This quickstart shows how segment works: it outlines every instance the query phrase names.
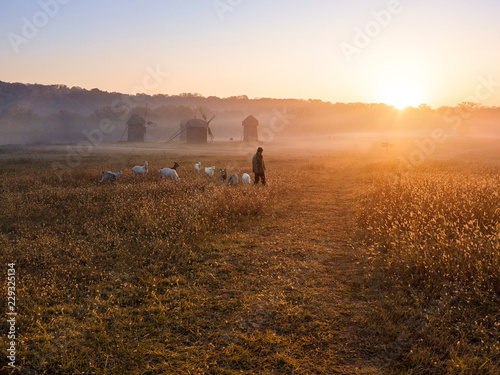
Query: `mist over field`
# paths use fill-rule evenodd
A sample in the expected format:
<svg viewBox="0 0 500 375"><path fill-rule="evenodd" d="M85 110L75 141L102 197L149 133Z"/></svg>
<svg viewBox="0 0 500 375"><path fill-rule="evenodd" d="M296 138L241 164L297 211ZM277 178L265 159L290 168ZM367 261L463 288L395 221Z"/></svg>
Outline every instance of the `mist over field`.
<svg viewBox="0 0 500 375"><path fill-rule="evenodd" d="M251 114L259 120L259 137L263 142L314 139L333 140L342 143L346 136L360 138L359 143L369 135L374 136L375 142L397 138L430 137L437 131L453 138L482 137L500 137L500 108L483 106L472 102L465 102L453 107L432 108L426 105L401 109L381 103L334 103L318 100L280 99L264 98L250 99L244 95L226 98L204 97L199 94L161 95L150 95L140 94L132 96L114 92L105 92L98 89L89 90L61 85L43 85L0 82L0 144L53 144L87 142L117 142L126 140L126 123L133 114L145 115L152 124L146 127L145 142L166 142L178 132L181 121L200 115L198 109L202 108L209 117L216 115L211 125L216 141L241 141L243 136L242 121ZM107 130L98 138L92 136L104 121Z"/></svg>

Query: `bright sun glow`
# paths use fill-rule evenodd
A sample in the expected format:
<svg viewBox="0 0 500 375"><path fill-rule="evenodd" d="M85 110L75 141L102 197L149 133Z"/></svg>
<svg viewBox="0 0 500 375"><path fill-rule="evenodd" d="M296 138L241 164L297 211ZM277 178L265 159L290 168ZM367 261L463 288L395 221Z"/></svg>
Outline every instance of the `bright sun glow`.
<svg viewBox="0 0 500 375"><path fill-rule="evenodd" d="M413 87L406 85L401 84L390 88L385 95L385 100L383 100L386 104L391 105L399 109L403 109L409 106L416 107L422 103L420 96L417 90Z"/></svg>
<svg viewBox="0 0 500 375"><path fill-rule="evenodd" d="M412 64L408 62L399 62L389 65L385 65L381 71L379 84L379 101L395 107L398 109L403 109L409 106L417 107L426 101L425 94L426 78L422 69L418 69Z"/></svg>

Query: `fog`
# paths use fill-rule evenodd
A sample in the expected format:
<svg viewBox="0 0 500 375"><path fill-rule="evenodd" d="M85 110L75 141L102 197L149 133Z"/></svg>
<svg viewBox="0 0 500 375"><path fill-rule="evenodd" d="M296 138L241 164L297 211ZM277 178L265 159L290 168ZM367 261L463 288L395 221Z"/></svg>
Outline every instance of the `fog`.
<svg viewBox="0 0 500 375"><path fill-rule="evenodd" d="M331 103L318 100L276 99L269 98L253 99L241 96L227 98L205 97L198 94L162 95L129 95L55 85L50 86L0 83L0 145L55 145L87 143L125 146L127 138L127 121L135 113L148 120L143 147L164 145L179 131L181 121L194 117L202 118L201 111L209 118L215 116L209 125L216 142L233 142L237 145L243 138L242 121L251 114L259 121L258 131L260 143L281 145L302 150L310 148L325 149L341 149L353 151L380 150L383 141L393 144L386 152L395 153L419 140L431 139L437 145L450 144L451 140L458 144L465 139L475 139L500 138L500 107L484 107L476 103L462 103L454 107L442 107L434 109L425 105L398 110L394 107L378 103ZM181 143L177 137L171 143Z"/></svg>

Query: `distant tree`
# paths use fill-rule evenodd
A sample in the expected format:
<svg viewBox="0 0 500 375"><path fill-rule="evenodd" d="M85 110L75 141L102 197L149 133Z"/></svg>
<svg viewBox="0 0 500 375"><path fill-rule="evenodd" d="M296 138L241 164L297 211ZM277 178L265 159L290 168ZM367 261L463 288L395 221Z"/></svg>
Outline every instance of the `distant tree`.
<svg viewBox="0 0 500 375"><path fill-rule="evenodd" d="M472 102L462 102L457 105L458 109L459 107L462 111L469 112L474 112L484 108L480 103Z"/></svg>
<svg viewBox="0 0 500 375"><path fill-rule="evenodd" d="M432 109L429 105L425 104L420 104L418 107L419 110L426 111L432 111Z"/></svg>

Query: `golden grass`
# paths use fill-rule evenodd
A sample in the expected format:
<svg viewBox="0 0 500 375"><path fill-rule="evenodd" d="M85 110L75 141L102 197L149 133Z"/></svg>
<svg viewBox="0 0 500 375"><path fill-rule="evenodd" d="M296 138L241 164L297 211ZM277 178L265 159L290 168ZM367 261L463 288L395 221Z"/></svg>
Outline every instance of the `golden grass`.
<svg viewBox="0 0 500 375"><path fill-rule="evenodd" d="M220 179L197 174L192 166L199 159L221 166L228 164L226 157L150 154L146 157L136 154L90 155L61 180L50 169L52 160L64 162L64 154L52 152L6 158L0 162L1 213L0 224L1 265L15 261L18 274L18 373L189 374L283 373L300 374L370 374L495 373L499 362L498 219L495 169L466 168L457 162L429 164L400 175L392 163L366 165L365 161L339 157L267 157L269 187L223 186ZM181 182L159 180L157 169L179 161ZM228 163L233 171L249 172L249 157L237 155ZM101 170L124 170L118 182L99 184ZM150 171L146 178L132 178L130 168L148 159ZM0 334L0 346L7 347L6 335ZM1 320L0 332L7 332L7 321ZM0 293L5 296L6 284L1 284ZM5 315L5 304L0 304L0 314Z"/></svg>
<svg viewBox="0 0 500 375"><path fill-rule="evenodd" d="M191 160L179 171L183 181L160 180L157 171L163 165L159 157L151 157L150 171L146 178L133 178L128 170L134 162L117 157L110 163L130 165L123 169L125 173L117 182L98 184L101 168L95 160L89 159L59 180L47 161L37 158L5 160L2 164L2 192L0 228L2 249L1 259L16 263L18 273L19 331L26 345L20 345L18 366L25 371L83 373L110 368L117 372L140 368L167 366L165 347L173 348L183 339L186 346L196 335L192 326L186 327L179 319L188 319L204 310L199 290L193 293L189 281L197 270L197 265L217 256L217 249L212 248L211 241L254 217L286 192L287 184L280 175L269 174L272 181L269 188L248 186L226 187L217 175L213 178L195 172ZM200 277L212 280L200 270ZM6 329L6 322L1 321L2 330Z"/></svg>
<svg viewBox="0 0 500 375"><path fill-rule="evenodd" d="M399 345L392 364L397 368L415 369L411 373L494 373L499 369L500 353L500 208L500 197L498 190L500 179L500 169L455 162L428 162L420 167L409 170L400 170L390 163L373 165L366 171L373 177L373 184L361 200L361 208L357 220L371 260L369 281L386 291L385 307L380 310L393 319L395 338ZM398 329L404 334L397 334Z"/></svg>

